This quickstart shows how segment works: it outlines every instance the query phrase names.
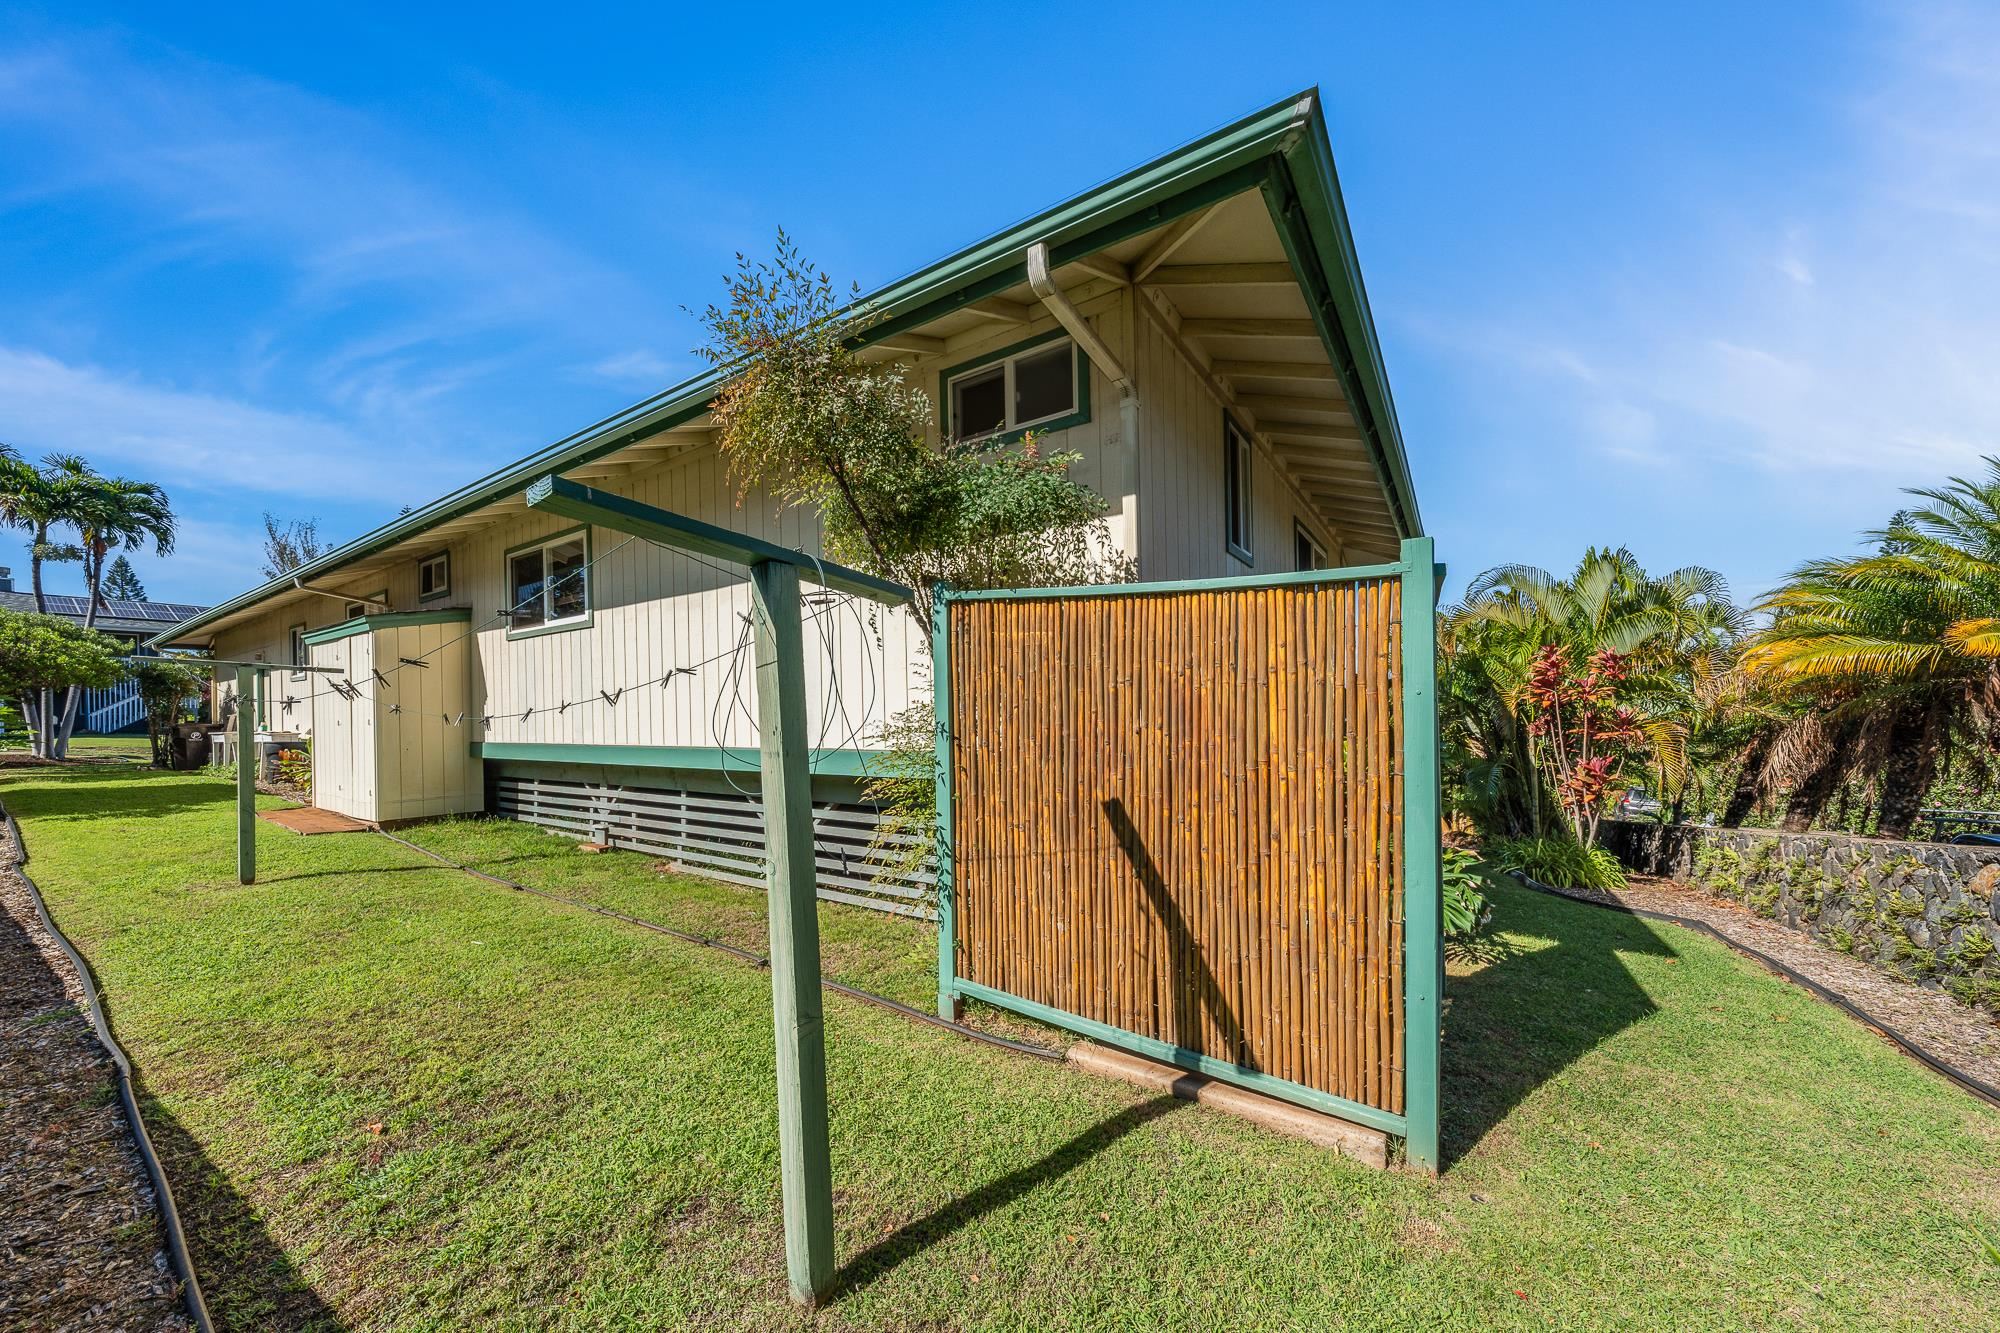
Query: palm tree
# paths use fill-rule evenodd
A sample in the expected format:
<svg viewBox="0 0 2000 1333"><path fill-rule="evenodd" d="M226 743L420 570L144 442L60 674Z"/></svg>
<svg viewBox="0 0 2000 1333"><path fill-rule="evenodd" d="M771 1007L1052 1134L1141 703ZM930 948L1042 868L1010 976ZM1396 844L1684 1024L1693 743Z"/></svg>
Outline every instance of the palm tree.
<svg viewBox="0 0 2000 1333"><path fill-rule="evenodd" d="M0 525L28 532L31 586L39 614L48 611L41 570L46 561L65 561L79 558L75 548L49 543L51 529L70 520L76 504L75 487L65 472L71 456L50 455L40 468L29 463L13 448L0 444Z"/></svg>
<svg viewBox="0 0 2000 1333"><path fill-rule="evenodd" d="M1925 503L1897 515L1887 527L1870 534L1878 546L1872 555L1805 562L1765 604L1774 622L1744 653L1744 668L1808 702L1841 742L1822 755L1813 776L1824 786L1844 772L1878 778L1877 830L1891 837L1906 837L1947 747L1955 738L1990 743L2000 716L2000 458L1988 457L1983 478L1952 478L1946 487L1907 492Z"/></svg>
<svg viewBox="0 0 2000 1333"><path fill-rule="evenodd" d="M165 491L156 484L100 475L83 460L74 456L52 456L47 462L67 488L68 506L66 521L77 531L86 584L85 628L92 628L103 603L102 585L109 556L115 550L133 551L150 542L156 555L165 556L173 551L177 523ZM73 686L67 693L53 751L60 758L74 727L82 692Z"/></svg>

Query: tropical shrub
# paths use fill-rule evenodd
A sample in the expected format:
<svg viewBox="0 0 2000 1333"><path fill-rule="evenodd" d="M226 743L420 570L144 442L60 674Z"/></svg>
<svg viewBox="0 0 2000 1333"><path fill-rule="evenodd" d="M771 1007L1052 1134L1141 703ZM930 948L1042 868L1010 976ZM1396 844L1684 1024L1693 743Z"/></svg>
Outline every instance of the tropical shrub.
<svg viewBox="0 0 2000 1333"><path fill-rule="evenodd" d="M277 751L274 766L278 780L289 786L309 792L311 788L312 769L310 752L303 748L288 747Z"/></svg>
<svg viewBox="0 0 2000 1333"><path fill-rule="evenodd" d="M1459 848L1446 848L1443 853L1442 874L1443 899L1442 926L1444 937L1453 940L1467 940L1481 933L1490 922L1492 909L1484 891L1487 885L1485 866L1473 853Z"/></svg>
<svg viewBox="0 0 2000 1333"><path fill-rule="evenodd" d="M1615 857L1603 848L1586 846L1566 838L1527 838L1501 841L1492 850L1491 863L1500 870L1520 875L1551 887L1606 891L1624 888L1627 883L1625 871Z"/></svg>

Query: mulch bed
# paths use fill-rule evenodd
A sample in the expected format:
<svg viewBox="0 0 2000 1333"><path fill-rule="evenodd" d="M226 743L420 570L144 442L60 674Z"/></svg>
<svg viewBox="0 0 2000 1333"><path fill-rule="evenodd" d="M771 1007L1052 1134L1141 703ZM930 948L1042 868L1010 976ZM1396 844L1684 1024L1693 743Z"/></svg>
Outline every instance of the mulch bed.
<svg viewBox="0 0 2000 1333"><path fill-rule="evenodd" d="M1635 876L1627 889L1609 894L1570 890L1572 896L1614 901L1630 907L1700 920L1733 939L1775 959L1870 1014L1937 1059L1992 1086L2000 1087L2000 1021L1947 995L1890 976L1803 933L1758 916L1737 903L1677 881Z"/></svg>
<svg viewBox="0 0 2000 1333"><path fill-rule="evenodd" d="M71 965L41 925L19 874L0 863L0 1202L0 1328L182 1330L190 1327L168 1262L152 1190L116 1094L115 1068L80 1008L83 993ZM0 833L0 857L7 856L6 838Z"/></svg>

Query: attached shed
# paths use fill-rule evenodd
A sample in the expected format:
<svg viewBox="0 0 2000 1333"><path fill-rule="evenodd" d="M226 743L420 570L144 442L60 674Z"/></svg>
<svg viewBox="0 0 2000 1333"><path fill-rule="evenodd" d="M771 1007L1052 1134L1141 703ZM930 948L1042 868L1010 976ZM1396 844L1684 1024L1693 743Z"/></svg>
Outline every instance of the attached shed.
<svg viewBox="0 0 2000 1333"><path fill-rule="evenodd" d="M299 676L297 688L310 689L314 805L362 820L383 823L481 811L485 803L483 762L472 753L476 703L484 691L472 677L479 665L469 630L470 610L451 610L363 616L303 636L310 666L339 668L342 677Z"/></svg>

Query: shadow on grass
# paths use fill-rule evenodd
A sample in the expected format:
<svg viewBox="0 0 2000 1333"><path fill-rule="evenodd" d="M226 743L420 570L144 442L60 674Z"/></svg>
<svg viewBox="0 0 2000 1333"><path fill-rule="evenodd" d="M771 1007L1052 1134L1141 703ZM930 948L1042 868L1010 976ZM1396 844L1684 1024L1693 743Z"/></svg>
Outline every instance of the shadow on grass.
<svg viewBox="0 0 2000 1333"><path fill-rule="evenodd" d="M14 770L0 787L0 793L19 817L28 815L59 820L114 818L157 818L230 804L234 799L234 787L221 782L152 780L168 776L162 771L134 766L123 770L91 769Z"/></svg>
<svg viewBox="0 0 2000 1333"><path fill-rule="evenodd" d="M270 1236L256 1208L233 1189L226 1174L213 1164L178 1122L145 1092L143 1082L138 1086L144 1119L172 1189L207 1304L219 1328L263 1328L315 1333L345 1328L333 1310L322 1302L284 1251Z"/></svg>
<svg viewBox="0 0 2000 1333"><path fill-rule="evenodd" d="M985 1184L900 1229L853 1257L835 1273L829 1299L862 1287L990 1213L1067 1174L1131 1132L1189 1103L1170 1096L1159 1096L1115 1114L1086 1129L1035 1162Z"/></svg>
<svg viewBox="0 0 2000 1333"><path fill-rule="evenodd" d="M1678 956L1644 921L1522 889L1500 889L1496 924L1513 935L1530 937L1525 946L1491 948L1483 957L1464 960L1484 964L1470 975L1448 976L1441 1095L1442 1165L1448 1167L1463 1157L1536 1089L1629 1026L1656 1012L1657 1006L1624 964L1621 952L1669 958Z"/></svg>

